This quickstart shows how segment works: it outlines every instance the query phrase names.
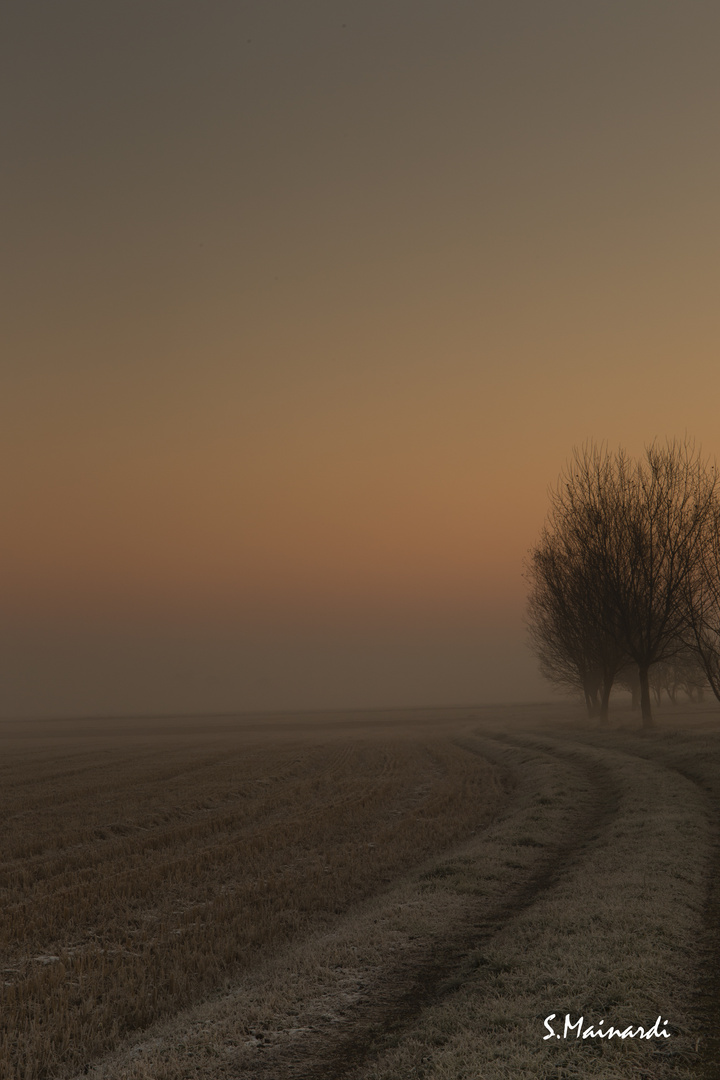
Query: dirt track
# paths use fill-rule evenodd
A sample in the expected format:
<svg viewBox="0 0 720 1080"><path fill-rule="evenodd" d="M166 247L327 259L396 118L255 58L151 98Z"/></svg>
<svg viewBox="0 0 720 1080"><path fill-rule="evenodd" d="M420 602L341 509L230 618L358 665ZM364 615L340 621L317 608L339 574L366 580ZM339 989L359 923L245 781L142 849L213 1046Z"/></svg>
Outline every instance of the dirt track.
<svg viewBox="0 0 720 1080"><path fill-rule="evenodd" d="M268 1039L257 1043L255 1058L237 1073L237 1077L272 1077L276 1080L332 1080L342 1077L360 1077L367 1058L376 1058L429 1006L438 1004L472 976L474 998L479 1008L483 994L492 991L492 980L478 970L476 957L496 935L509 929L520 914L539 904L576 865L592 860L594 849L608 844L610 831L617 815L620 798L619 783L611 764L584 756L582 746L570 741L562 746L547 744L539 748L536 738L501 737L464 740L463 745L470 753L482 753L491 759L502 760L500 749L528 749L571 767L587 786L582 803L572 808L562 838L539 849L537 858L506 881L504 894L490 903L469 900L462 918L440 942L419 941L407 946L400 963L389 964L377 973L371 998L356 1003L340 1023L317 1024L289 1044ZM708 1038L703 1056L708 1065L712 1062L714 1047ZM506 822L518 809L514 802L498 819ZM677 1057L690 1061L687 1048ZM703 1009L707 1011L709 996L703 995Z"/></svg>
<svg viewBox="0 0 720 1080"><path fill-rule="evenodd" d="M641 757L654 760L678 774L693 784L702 802L709 821L710 850L705 879L702 934L697 943L696 979L692 1002L692 1009L697 1031L696 1044L698 1052L695 1064L698 1076L713 1080L720 1076L720 758L716 743L709 753L692 753L680 758L667 745L651 738L634 742L632 751Z"/></svg>
<svg viewBox="0 0 720 1080"><path fill-rule="evenodd" d="M455 739L466 751L497 763L512 779L511 794L491 825L479 829L476 837L350 914L341 925L267 967L259 990L247 982L205 1009L186 1016L91 1074L106 1077L194 1077L241 1080L386 1080L393 1077L649 1077L716 1076L717 1042L712 1033L718 1017L718 889L708 890L717 868L718 777L716 744L658 738L568 728L491 730L486 726ZM660 1012L673 1033L669 1041L603 1044L543 1041L543 1016L570 1011L598 1022L611 1009L607 1022L649 1024ZM270 1020L248 1029L241 1016L252 1013L253 994L270 1001L281 984L284 989Z"/></svg>
<svg viewBox="0 0 720 1080"><path fill-rule="evenodd" d="M545 847L533 866L507 883L507 893L490 908L470 901L462 919L441 942L416 942L406 950L401 963L379 972L372 999L354 1007L344 1026L330 1025L323 1031L314 1030L304 1044L295 1043L285 1061L282 1054L259 1054L247 1075L285 1080L326 1080L355 1075L369 1054L377 1054L389 1037L395 1037L425 1008L452 993L477 965L468 958L486 945L499 930L507 926L519 913L536 903L541 894L552 887L610 822L617 808L618 794L609 769L602 767L594 772L585 761L572 762L588 782L590 792L586 803L579 808L572 825L559 842ZM467 739L461 745L470 752L493 758L493 747L484 740L481 747ZM505 745L519 745L508 739Z"/></svg>

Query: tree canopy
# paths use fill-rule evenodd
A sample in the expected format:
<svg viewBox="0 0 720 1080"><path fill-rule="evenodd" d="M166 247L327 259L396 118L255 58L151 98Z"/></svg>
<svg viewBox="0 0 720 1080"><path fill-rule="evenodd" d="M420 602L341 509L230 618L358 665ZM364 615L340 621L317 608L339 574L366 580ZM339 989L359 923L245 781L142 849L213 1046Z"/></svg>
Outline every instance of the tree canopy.
<svg viewBox="0 0 720 1080"><path fill-rule="evenodd" d="M592 443L574 451L550 497L550 509L540 539L526 562L529 583L528 620L531 641L544 675L557 684L581 689L591 714L599 710L601 721L607 720L610 690L618 673L631 664L638 670L643 727L653 726L649 676L650 667L692 652L704 669L716 696L720 697L720 511L716 466L701 457L689 440L648 445L642 458L634 462L622 448L614 452Z"/></svg>

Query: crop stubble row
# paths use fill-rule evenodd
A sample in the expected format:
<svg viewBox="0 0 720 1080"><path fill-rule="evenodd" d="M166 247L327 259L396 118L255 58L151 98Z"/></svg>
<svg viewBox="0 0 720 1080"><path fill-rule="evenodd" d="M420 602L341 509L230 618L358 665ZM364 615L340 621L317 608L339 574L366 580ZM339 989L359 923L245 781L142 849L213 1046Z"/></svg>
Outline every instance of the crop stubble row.
<svg viewBox="0 0 720 1080"><path fill-rule="evenodd" d="M498 771L438 737L305 740L253 738L231 730L206 742L200 733L175 739L171 728L135 743L105 737L97 726L85 734L34 741L6 738L0 805L6 827L0 852L0 947L3 959L0 1005L0 1077L36 1079L67 1075L109 1049L124 1035L201 998L253 962L253 957L310 926L328 920L423 858L467 835L491 814L503 791Z"/></svg>

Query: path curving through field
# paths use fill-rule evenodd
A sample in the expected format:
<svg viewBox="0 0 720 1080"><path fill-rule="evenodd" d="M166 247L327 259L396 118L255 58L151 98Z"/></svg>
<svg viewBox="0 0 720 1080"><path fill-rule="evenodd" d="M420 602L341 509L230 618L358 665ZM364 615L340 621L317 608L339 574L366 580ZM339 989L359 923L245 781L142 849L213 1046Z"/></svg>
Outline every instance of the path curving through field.
<svg viewBox="0 0 720 1080"><path fill-rule="evenodd" d="M148 1029L78 1074L104 1080L507 1080L715 1078L720 1049L711 1027L718 1023L720 955L720 739L715 722L643 739L634 730L599 730L560 719L486 714L480 725L472 715L425 740L423 779L404 786L396 750L382 757L383 734L371 760L386 763L377 774L389 820L416 821L419 839L438 814L461 805L444 793L451 777L474 800L479 776L495 785L494 813L478 803L473 834L436 848L413 870L394 875L321 928L307 931L263 957L219 994ZM552 1013L623 1028L668 1020L669 1039L641 1040L545 1039L544 1018ZM348 805L349 790L333 792L326 790L338 814ZM316 810L305 806L303 821L316 822ZM337 753L347 774L352 759ZM393 784L405 793L393 805Z"/></svg>
<svg viewBox="0 0 720 1080"><path fill-rule="evenodd" d="M206 1080L396 1080L401 1077L445 1080L560 1077L647 1078L703 1076L710 1080L716 1048L709 1033L718 988L711 978L718 944L711 927L718 895L708 898L718 831L717 735L642 739L627 731L606 732L555 724L529 726L486 724L454 733L450 742L505 777L506 799L492 822L479 821L475 836L444 851L374 897L355 905L330 929L293 943L218 997L168 1023L89 1070L90 1076L128 1080L199 1078ZM551 1013L624 1027L668 1019L670 1039L645 1041L544 1040L543 1019Z"/></svg>
<svg viewBox="0 0 720 1080"><path fill-rule="evenodd" d="M638 1068L649 1067L654 1075L696 1065L688 1016L694 985L685 968L684 956L700 923L692 909L702 874L702 856L685 865L685 879L659 877L674 873L671 846L684 847L683 835L702 831L703 799L695 784L667 767L631 753L532 735L465 738L464 748L516 771L516 801L484 835L477 848L435 868L438 891L462 889L470 875L495 877L495 888L471 888L461 917L439 937L430 934L407 946L399 963L385 965L377 977L372 998L355 1006L347 1021L348 1032L315 1026L284 1055L266 1044L243 1075L291 1077L295 1080L411 1075L446 1075L441 1065L454 1055L442 1015L463 1015L457 1003L462 991L475 1023L456 1041L455 1054L464 1057L463 1042L475 1044L475 1056L489 1077L487 1057L497 1051L499 1038L507 1044L497 1076L525 1044L527 1076L560 1075L557 1071L580 1067L583 1075L605 1075L609 1062L596 1054L597 1045L544 1045L539 1017L568 1010L598 1020L614 1004L616 1023L651 1023L656 1009L675 1022L672 1044L605 1045L600 1050L614 1052L613 1075L636 1076ZM658 959L657 940L669 938L668 923L684 929L671 979L673 995L662 992L668 969ZM650 914L651 894L662 908ZM527 986L539 982L533 1001ZM524 1075L520 1063L511 1075Z"/></svg>
<svg viewBox="0 0 720 1080"><path fill-rule="evenodd" d="M577 803L568 814L562 833L552 841L521 843L520 847L535 848L534 857L523 865L504 863L513 873L502 878L502 890L496 889L489 905L487 899L468 903L462 917L440 941L420 941L408 948L400 964L385 969L378 979L374 998L353 1011L350 1034L332 1038L326 1033L322 1050L317 1046L307 1062L291 1061L287 1073L277 1073L278 1062L262 1062L257 1077L285 1075L294 1080L327 1080L358 1075L368 1056L377 1056L380 1047L394 1038L428 1006L437 1004L450 995L479 967L478 957L494 936L530 907L582 858L589 845L609 826L618 810L619 794L611 769L601 763L594 766L575 753L563 763L575 772L573 789L578 795ZM500 751L489 740L465 739L457 743L470 753L477 754L508 768L507 748L522 745L510 740L500 740ZM515 806L501 814L496 826L523 828L527 816ZM451 878L454 870L467 877L470 864L448 862L430 871L430 877ZM522 789L517 793L522 807L527 797L520 766L512 769ZM533 765L538 755L553 762L553 751L532 747Z"/></svg>

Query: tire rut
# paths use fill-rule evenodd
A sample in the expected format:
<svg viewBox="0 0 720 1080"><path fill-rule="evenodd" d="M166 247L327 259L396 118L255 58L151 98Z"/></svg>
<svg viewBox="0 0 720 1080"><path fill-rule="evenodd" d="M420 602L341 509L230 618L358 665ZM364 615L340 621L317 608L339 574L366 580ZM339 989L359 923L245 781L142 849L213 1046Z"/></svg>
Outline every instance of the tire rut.
<svg viewBox="0 0 720 1080"><path fill-rule="evenodd" d="M699 789L710 808L714 834L713 855L708 875L703 917L705 932L701 948L698 983L695 996L695 1007L701 1032L698 1042L698 1060L696 1064L698 1075L706 1080L719 1080L720 1076L720 790L690 770L665 763L667 768L672 768Z"/></svg>
<svg viewBox="0 0 720 1080"><path fill-rule="evenodd" d="M708 809L714 836L712 855L706 878L706 893L703 909L704 936L698 947L699 958L697 982L694 997L694 1013L699 1031L696 1043L696 1052L691 1055L682 1054L683 1064L688 1065L703 1080L720 1080L720 776L714 775L711 781L703 769L674 764L661 753L642 753L625 746L613 746L614 751L644 761L649 761L681 776L696 788ZM598 746L590 740L583 745ZM673 1056L670 1050L666 1056Z"/></svg>
<svg viewBox="0 0 720 1080"><path fill-rule="evenodd" d="M582 857L618 812L619 792L609 767L585 760L575 751L535 746L508 736L484 737L482 748L463 739L455 742L467 751L492 760L494 756L487 743L496 743L498 760L503 747L512 747L561 760L580 770L592 793L565 836L554 844L531 872L517 883L515 889L481 919L471 905L464 920L440 943L424 944L408 951L401 962L385 970L373 992L372 1000L353 1006L350 1033L333 1030L293 1048L293 1061L257 1060L253 1073L254 1080L347 1080L414 1021L425 1008L439 1003L456 989L469 973L468 953L486 947L492 938L554 886ZM512 804L497 820L507 817L512 811Z"/></svg>
<svg viewBox="0 0 720 1080"><path fill-rule="evenodd" d="M639 754L625 749L624 753L654 762L678 774L696 787L709 810L714 836L712 857L707 876L703 916L704 938L700 945L700 959L697 985L695 995L695 1014L698 1018L700 1033L697 1043L698 1053L693 1065L699 1076L706 1080L720 1080L720 776L713 783L700 771L670 763L661 756Z"/></svg>

